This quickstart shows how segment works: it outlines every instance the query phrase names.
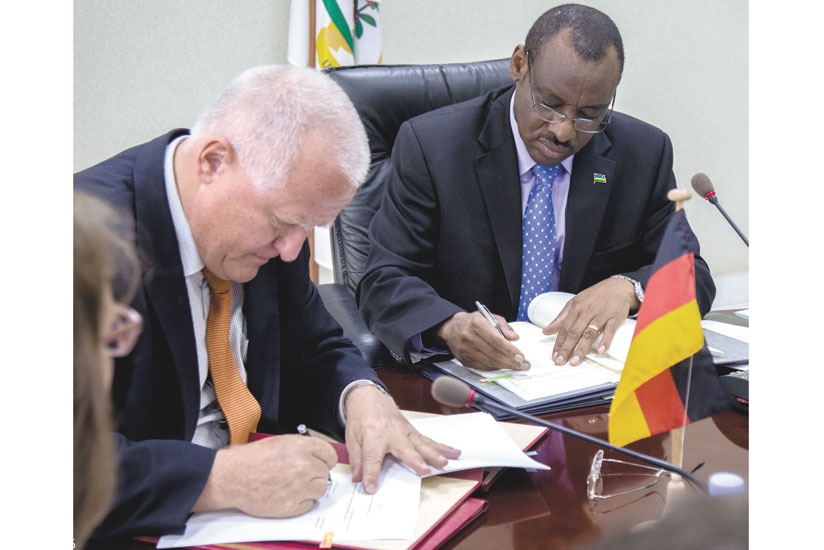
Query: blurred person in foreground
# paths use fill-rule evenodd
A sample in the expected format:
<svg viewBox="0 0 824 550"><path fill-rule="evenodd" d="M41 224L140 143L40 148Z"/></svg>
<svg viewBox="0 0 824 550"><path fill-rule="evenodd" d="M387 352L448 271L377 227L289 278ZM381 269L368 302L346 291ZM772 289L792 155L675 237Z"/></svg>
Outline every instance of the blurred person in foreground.
<svg viewBox="0 0 824 550"><path fill-rule="evenodd" d="M593 541L581 541L574 546L575 550L627 550L663 548L670 550L747 550L749 546L749 516L748 493L719 495L686 495L659 519L637 526L632 529L614 533Z"/></svg>
<svg viewBox="0 0 824 550"><path fill-rule="evenodd" d="M105 516L114 497L116 486L116 462L112 426L109 390L113 374L114 358L130 353L142 326L142 318L127 305L133 295L139 280L139 269L132 241L116 230L118 216L105 202L78 191L74 196L73 316L74 360L74 451L73 458L74 480L74 547L83 548L91 531Z"/></svg>

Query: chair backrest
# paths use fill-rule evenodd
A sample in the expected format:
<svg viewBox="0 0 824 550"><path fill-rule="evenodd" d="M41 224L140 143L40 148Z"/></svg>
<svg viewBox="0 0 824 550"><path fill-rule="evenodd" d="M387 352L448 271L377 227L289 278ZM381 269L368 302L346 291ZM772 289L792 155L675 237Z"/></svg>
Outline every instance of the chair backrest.
<svg viewBox="0 0 824 550"><path fill-rule="evenodd" d="M344 89L354 104L366 129L371 153L371 164L367 179L358 190L354 198L340 213L334 222L330 232L334 276L336 281L355 291L362 276L369 247L367 230L370 222L381 201L384 185L390 170L390 157L397 133L402 123L413 117L444 106L476 97L492 89L513 83L509 75L509 59L464 63L420 65L376 65L326 68L326 73Z"/></svg>

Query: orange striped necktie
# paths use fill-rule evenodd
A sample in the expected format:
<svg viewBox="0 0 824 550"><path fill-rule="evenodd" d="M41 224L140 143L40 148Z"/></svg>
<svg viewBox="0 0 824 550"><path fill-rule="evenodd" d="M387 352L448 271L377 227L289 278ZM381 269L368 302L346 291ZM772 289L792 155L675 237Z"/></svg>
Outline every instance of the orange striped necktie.
<svg viewBox="0 0 824 550"><path fill-rule="evenodd" d="M233 356L229 337L231 314L231 281L221 280L204 266L203 274L210 288L210 301L206 332L206 342L210 373L214 389L220 406L226 418L230 432L230 445L247 443L250 432L256 431L261 414L260 405L244 383Z"/></svg>

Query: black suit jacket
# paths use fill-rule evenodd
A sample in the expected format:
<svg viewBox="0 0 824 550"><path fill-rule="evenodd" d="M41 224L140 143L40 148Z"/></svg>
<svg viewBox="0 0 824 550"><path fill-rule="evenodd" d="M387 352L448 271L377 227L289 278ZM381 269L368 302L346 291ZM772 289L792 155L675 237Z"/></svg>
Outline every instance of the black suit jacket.
<svg viewBox="0 0 824 550"><path fill-rule="evenodd" d="M103 197L134 219L139 253L150 267L132 304L144 317L144 330L132 354L116 362L112 391L117 415L120 488L114 508L94 535L98 537L120 534L156 534L180 532L209 475L216 451L190 443L199 413L200 386L192 318L178 246L166 195L163 168L166 145L186 130L178 130L131 149L75 175L75 186ZM308 243L296 261L287 263L277 258L262 266L254 279L244 285L244 309L249 343L246 364L249 388L262 407L258 432L274 434L293 431L300 422L342 436L337 418L339 398L346 384L358 379L379 380L324 307L308 272Z"/></svg>
<svg viewBox="0 0 824 550"><path fill-rule="evenodd" d="M360 311L371 331L400 357L407 357L407 341L461 311L472 311L477 299L510 321L516 318L520 291L522 226L521 191L516 151L509 119L509 104L515 86L508 86L466 102L438 109L407 121L400 128L392 154L392 168L382 203L369 226L370 250L357 294ZM574 158L566 215L566 238L558 290L576 293L614 274L625 274L646 284L673 205L666 195L675 186L670 138L661 130L624 114L614 113L606 131L595 136ZM696 256L697 301L702 314L709 312L716 290L705 261ZM594 173L606 176L606 183L594 183Z"/></svg>

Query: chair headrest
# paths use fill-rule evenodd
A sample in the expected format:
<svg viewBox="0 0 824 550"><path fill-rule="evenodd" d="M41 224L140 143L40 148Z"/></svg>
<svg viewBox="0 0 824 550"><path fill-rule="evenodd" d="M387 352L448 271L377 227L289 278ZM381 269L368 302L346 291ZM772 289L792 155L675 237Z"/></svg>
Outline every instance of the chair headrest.
<svg viewBox="0 0 824 550"><path fill-rule="evenodd" d="M326 73L340 85L349 96L360 115L368 136L373 157L382 153L390 154L400 125L408 119L443 106L474 98L492 89L512 83L508 73L509 58L496 60L465 63L418 65L377 65L336 67L327 69Z"/></svg>
<svg viewBox="0 0 824 550"><path fill-rule="evenodd" d="M422 65L383 65L349 66L329 68L324 71L343 88L350 98L359 114L368 136L371 155L370 169L366 179L351 202L346 206L335 220L331 232L333 268L335 280L355 291L362 275L369 247L368 226L382 199L384 184L390 173L390 157L399 128L406 120L438 108L474 98L496 88L513 83L509 76L509 58L496 60L462 63Z"/></svg>

